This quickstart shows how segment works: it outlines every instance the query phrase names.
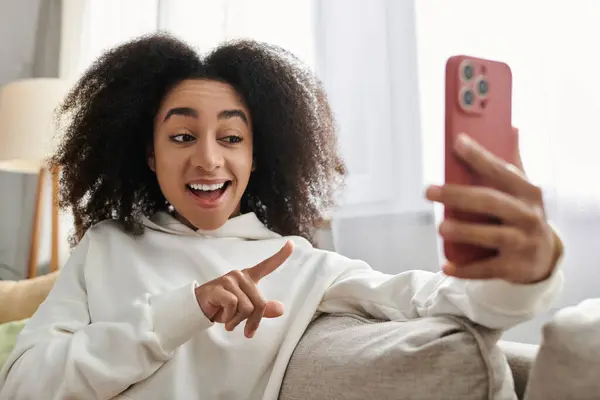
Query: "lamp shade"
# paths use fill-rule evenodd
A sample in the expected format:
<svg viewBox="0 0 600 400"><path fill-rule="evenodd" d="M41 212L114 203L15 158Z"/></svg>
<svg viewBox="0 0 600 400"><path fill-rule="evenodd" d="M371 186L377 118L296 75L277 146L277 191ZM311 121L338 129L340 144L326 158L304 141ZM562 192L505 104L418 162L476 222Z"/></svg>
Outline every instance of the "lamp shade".
<svg viewBox="0 0 600 400"><path fill-rule="evenodd" d="M67 92L68 87L66 82L58 78L35 78L17 81L7 84L0 89L0 169L8 169L26 172L37 172L46 158L54 151L57 139L54 116L55 109L63 99Z"/></svg>

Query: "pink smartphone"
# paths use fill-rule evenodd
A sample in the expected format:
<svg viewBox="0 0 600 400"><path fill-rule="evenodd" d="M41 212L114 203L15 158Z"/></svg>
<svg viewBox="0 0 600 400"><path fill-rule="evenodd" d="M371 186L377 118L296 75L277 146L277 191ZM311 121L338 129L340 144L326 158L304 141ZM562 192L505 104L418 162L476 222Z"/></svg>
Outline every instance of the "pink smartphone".
<svg viewBox="0 0 600 400"><path fill-rule="evenodd" d="M517 148L516 136L512 132L511 110L512 106L512 74L508 65L501 62L461 55L448 58L446 66L445 131L445 183L466 185L484 185L481 181L460 158L455 155L453 147L458 134L464 132L492 153L513 164ZM495 255L495 250L444 240L444 252L447 259L455 264L462 265ZM471 214L445 207L444 218L472 222L499 223L488 216Z"/></svg>

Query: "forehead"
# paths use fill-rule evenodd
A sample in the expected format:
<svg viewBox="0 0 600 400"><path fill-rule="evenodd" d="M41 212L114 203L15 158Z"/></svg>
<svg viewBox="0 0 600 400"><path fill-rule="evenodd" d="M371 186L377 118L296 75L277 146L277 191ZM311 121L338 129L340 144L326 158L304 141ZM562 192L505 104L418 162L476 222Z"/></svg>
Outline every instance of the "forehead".
<svg viewBox="0 0 600 400"><path fill-rule="evenodd" d="M230 109L241 109L248 112L240 96L231 85L221 82L203 79L196 79L181 81L170 90L163 99L157 117L159 118L164 117L168 110L174 107L189 107L197 110L199 114L217 114L223 110Z"/></svg>

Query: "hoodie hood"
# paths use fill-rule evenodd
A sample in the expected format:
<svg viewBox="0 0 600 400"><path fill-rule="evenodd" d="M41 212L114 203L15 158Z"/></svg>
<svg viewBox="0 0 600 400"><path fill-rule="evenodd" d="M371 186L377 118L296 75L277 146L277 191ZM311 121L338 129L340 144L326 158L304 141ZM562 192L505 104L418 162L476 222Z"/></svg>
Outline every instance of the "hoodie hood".
<svg viewBox="0 0 600 400"><path fill-rule="evenodd" d="M282 236L268 229L258 218L255 213L251 212L230 219L222 226L215 230L194 230L178 220L168 212L158 212L151 218L144 217L142 221L147 228L172 234L186 236L196 236L218 238L237 238L251 240L256 240L278 238Z"/></svg>

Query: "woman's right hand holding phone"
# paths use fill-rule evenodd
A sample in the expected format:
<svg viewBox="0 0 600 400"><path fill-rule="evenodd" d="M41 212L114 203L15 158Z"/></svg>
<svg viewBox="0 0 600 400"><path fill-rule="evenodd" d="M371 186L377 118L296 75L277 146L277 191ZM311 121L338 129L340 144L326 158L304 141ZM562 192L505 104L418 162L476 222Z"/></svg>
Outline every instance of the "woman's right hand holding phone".
<svg viewBox="0 0 600 400"><path fill-rule="evenodd" d="M284 312L283 303L276 301L266 300L256 286L260 280L274 271L286 261L292 253L294 248L293 242L288 241L277 253L256 265L246 269L232 271L212 281L207 282L195 289L196 298L200 307L206 316L213 322L225 324L225 329L232 332L242 321L246 320L244 333L247 338L252 338L258 328L262 318L276 318L282 316Z"/></svg>

